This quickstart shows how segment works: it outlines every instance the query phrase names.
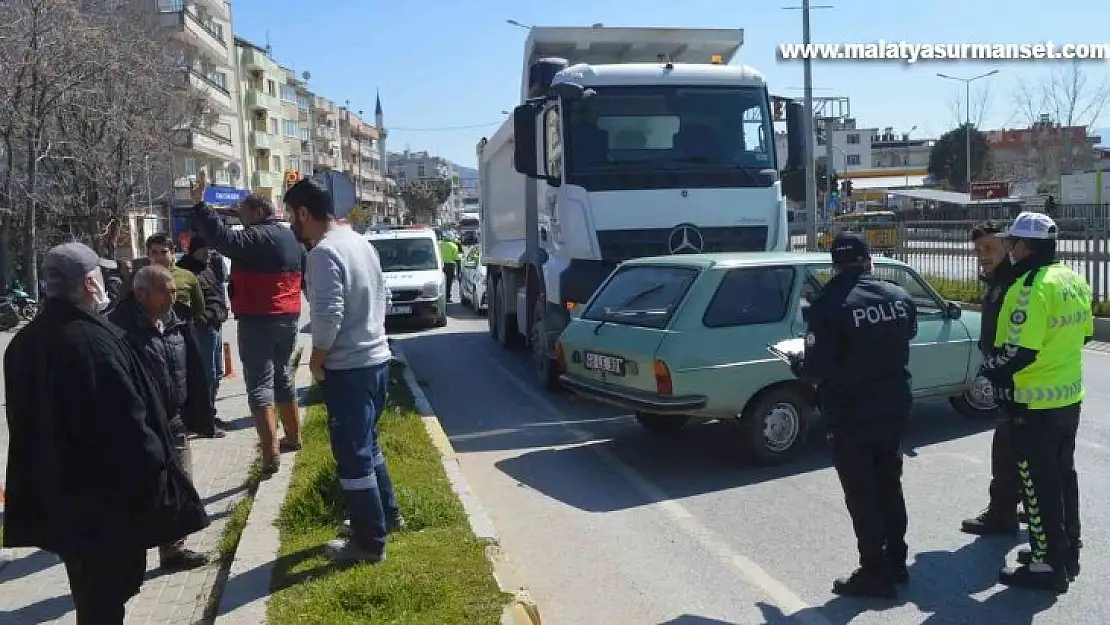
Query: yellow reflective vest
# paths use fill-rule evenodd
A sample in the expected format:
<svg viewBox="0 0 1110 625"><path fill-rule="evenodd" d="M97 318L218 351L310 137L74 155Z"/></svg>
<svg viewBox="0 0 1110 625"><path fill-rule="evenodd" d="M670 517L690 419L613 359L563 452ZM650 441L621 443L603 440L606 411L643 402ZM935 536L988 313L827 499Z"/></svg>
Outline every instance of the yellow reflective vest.
<svg viewBox="0 0 1110 625"><path fill-rule="evenodd" d="M1034 410L1058 408L1075 404L1083 400L1082 350L1087 338L1093 335L1092 290L1087 281L1061 262L1027 272L1007 290L999 315L993 347L1014 350L1021 347L1038 352L1034 362L1014 374L1011 400Z"/></svg>

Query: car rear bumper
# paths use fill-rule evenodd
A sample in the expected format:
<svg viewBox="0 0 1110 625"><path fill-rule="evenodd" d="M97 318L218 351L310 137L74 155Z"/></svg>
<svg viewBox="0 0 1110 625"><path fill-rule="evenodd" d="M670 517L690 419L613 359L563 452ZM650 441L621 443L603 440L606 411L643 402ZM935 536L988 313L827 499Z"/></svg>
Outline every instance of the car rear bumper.
<svg viewBox="0 0 1110 625"><path fill-rule="evenodd" d="M707 402L706 397L698 395L674 396L664 396L634 389L620 389L605 385L571 374L562 374L559 379L563 386L576 394L636 412L664 415L683 415L703 409Z"/></svg>

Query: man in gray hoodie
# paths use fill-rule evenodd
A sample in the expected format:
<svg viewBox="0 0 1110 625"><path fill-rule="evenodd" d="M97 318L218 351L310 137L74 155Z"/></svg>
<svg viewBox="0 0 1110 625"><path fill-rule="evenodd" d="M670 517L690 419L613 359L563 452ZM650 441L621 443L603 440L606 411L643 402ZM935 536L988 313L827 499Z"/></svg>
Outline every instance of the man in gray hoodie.
<svg viewBox="0 0 1110 625"><path fill-rule="evenodd" d="M325 547L329 556L337 560L375 563L384 560L387 532L403 525L393 487L378 440L378 422L385 406L391 356L384 324L389 296L376 251L364 237L336 221L332 196L313 179L305 178L289 189L283 197L293 230L310 251L307 256L305 277L306 295L310 306L313 347L309 364L314 378L320 384L329 416L329 432L339 480L347 502L351 520L343 526L349 538L333 540Z"/></svg>

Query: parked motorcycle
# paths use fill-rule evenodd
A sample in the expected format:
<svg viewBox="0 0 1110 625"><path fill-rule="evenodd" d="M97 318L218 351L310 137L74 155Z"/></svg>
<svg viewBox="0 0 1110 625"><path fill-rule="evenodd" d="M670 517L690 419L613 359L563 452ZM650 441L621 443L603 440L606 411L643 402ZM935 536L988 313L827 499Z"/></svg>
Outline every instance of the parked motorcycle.
<svg viewBox="0 0 1110 625"><path fill-rule="evenodd" d="M0 297L0 331L7 331L12 329L19 325L22 320L21 314L13 297L9 295Z"/></svg>
<svg viewBox="0 0 1110 625"><path fill-rule="evenodd" d="M13 287L10 293L10 296L20 316L28 321L32 319L38 314L38 305L36 300L20 287Z"/></svg>

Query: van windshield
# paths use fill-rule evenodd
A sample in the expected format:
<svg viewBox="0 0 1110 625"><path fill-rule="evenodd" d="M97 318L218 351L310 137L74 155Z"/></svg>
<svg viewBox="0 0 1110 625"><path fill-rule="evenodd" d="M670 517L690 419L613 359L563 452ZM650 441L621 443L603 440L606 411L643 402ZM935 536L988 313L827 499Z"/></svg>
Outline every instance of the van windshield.
<svg viewBox="0 0 1110 625"><path fill-rule="evenodd" d="M383 272L392 272L434 270L439 270L434 243L430 238L396 238L394 239L372 239L371 242L379 256Z"/></svg>
<svg viewBox="0 0 1110 625"><path fill-rule="evenodd" d="M687 267L638 265L619 269L597 294L593 301L583 315L584 319L653 328L663 328L667 326L690 286L698 274L698 269Z"/></svg>

